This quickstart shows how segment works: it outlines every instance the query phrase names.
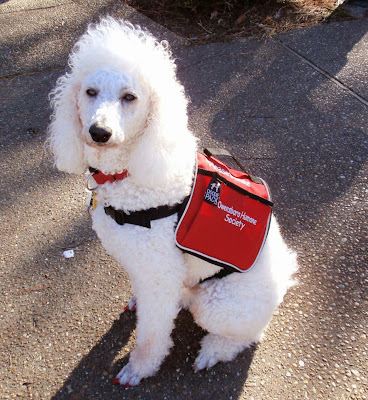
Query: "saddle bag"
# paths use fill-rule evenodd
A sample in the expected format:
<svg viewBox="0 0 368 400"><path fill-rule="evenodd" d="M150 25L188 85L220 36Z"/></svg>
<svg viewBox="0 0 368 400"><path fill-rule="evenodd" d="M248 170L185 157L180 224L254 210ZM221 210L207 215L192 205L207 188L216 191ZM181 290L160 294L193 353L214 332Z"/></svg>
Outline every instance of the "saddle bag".
<svg viewBox="0 0 368 400"><path fill-rule="evenodd" d="M204 150L205 154L197 153L197 164L192 191L177 224L176 233L176 245L184 251L224 268L228 273L248 271L254 265L267 237L273 204L271 200L271 195L266 183L262 179L251 176L244 170L240 171L232 168L213 156L211 151Z"/></svg>

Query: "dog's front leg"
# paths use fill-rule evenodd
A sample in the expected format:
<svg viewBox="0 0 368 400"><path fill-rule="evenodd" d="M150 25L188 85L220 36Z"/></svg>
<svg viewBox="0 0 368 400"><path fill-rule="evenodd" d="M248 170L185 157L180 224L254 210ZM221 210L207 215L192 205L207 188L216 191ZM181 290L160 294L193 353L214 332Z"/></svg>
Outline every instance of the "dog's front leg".
<svg viewBox="0 0 368 400"><path fill-rule="evenodd" d="M172 342L170 335L174 326L174 320L180 310L179 306L181 291L182 274L178 270L176 265L170 267L171 271L167 268L163 268L162 262L158 269L151 269L151 274L144 277L140 276L139 279L132 279L132 285L137 297L137 335L136 348L131 352L129 363L121 370L117 376L119 383L125 385L137 385L141 379L154 375L158 370L165 356L168 355Z"/></svg>

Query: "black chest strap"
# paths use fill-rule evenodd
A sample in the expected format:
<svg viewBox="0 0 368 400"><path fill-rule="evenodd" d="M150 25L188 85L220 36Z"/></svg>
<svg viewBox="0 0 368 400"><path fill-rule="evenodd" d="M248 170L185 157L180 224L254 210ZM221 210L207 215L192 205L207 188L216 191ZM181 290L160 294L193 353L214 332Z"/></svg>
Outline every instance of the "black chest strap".
<svg viewBox="0 0 368 400"><path fill-rule="evenodd" d="M180 211L182 204L178 204L174 206L168 206L166 205L139 211L133 212L128 214L121 210L117 210L110 206L105 208L105 213L115 220L119 225L130 224L141 226L147 228L151 229L151 221L167 217L172 215Z"/></svg>

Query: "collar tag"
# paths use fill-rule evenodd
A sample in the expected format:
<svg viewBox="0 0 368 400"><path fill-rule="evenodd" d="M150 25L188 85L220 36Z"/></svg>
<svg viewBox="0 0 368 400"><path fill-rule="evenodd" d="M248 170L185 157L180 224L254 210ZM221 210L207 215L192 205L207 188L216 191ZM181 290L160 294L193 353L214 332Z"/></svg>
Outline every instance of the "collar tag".
<svg viewBox="0 0 368 400"><path fill-rule="evenodd" d="M91 204L91 208L94 210L96 210L97 205L96 198L96 193L94 192L92 193Z"/></svg>
<svg viewBox="0 0 368 400"><path fill-rule="evenodd" d="M97 206L96 196L96 192L91 192L90 197L87 204L88 204L88 211L90 216L92 216L93 211L95 211Z"/></svg>

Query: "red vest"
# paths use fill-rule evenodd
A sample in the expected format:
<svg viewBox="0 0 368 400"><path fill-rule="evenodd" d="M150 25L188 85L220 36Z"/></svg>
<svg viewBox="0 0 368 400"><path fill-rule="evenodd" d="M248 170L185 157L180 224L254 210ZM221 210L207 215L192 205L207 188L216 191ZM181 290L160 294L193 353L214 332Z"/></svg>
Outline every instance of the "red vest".
<svg viewBox="0 0 368 400"><path fill-rule="evenodd" d="M261 251L266 239L269 227L272 208L271 196L266 183L260 178L255 179L245 172L232 169L212 156L208 156L198 153L195 179L189 200L176 228L176 243L178 247L187 252L220 266L233 269L238 272L248 271L255 263Z"/></svg>

